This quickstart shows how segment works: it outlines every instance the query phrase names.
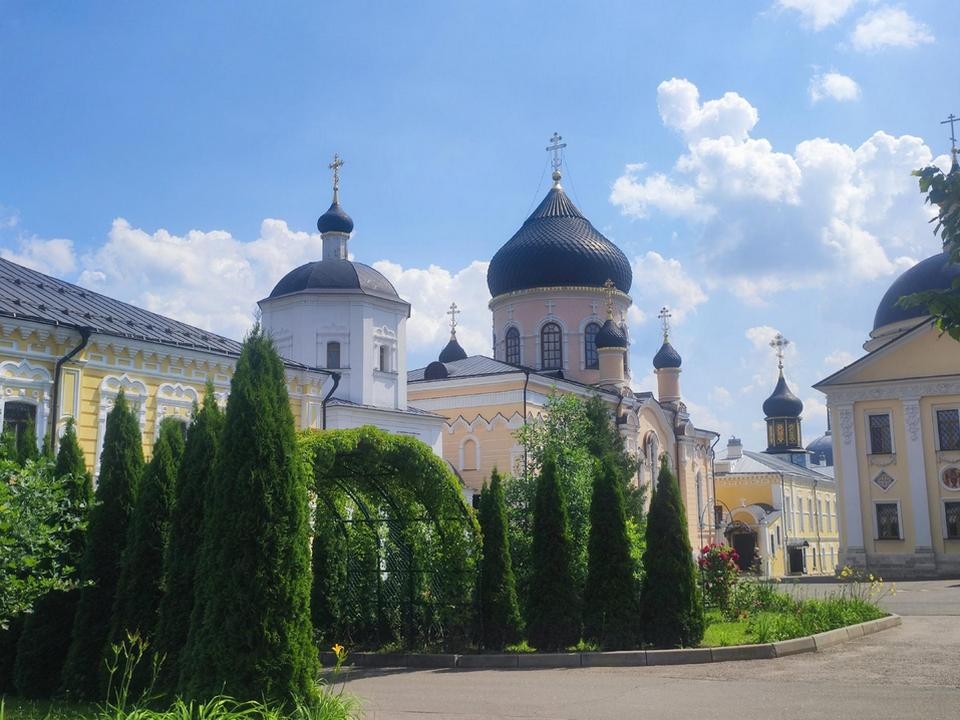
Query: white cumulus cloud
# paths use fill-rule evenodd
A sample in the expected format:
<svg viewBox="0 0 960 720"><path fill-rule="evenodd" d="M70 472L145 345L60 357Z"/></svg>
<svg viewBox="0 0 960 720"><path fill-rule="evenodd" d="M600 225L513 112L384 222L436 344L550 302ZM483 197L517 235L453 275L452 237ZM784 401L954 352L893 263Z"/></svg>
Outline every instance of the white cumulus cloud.
<svg viewBox="0 0 960 720"><path fill-rule="evenodd" d="M840 102L849 102L858 100L861 95L861 89L857 82L852 78L832 70L831 72L815 74L810 81L809 94L812 102L817 103L826 99L830 99Z"/></svg>
<svg viewBox="0 0 960 720"><path fill-rule="evenodd" d="M670 216L683 217L706 218L713 212L711 207L698 205L696 190L692 187L671 182L664 174L656 173L640 181L636 175L644 169L642 164L631 164L626 167L625 174L616 180L611 191L610 201L623 208L626 213L635 217L647 217L650 209L654 208Z"/></svg>
<svg viewBox="0 0 960 720"><path fill-rule="evenodd" d="M687 315L709 299L699 283L682 266L679 260L672 258L666 258L654 251L648 251L645 255L637 256L632 263L633 276L632 295L636 307L640 309L646 317L656 315L656 311L664 305L670 307L673 323L681 323Z"/></svg>
<svg viewBox="0 0 960 720"><path fill-rule="evenodd" d="M889 47L912 48L922 44L933 43L935 38L929 28L923 23L915 19L903 9L894 7L884 7L869 12L859 19L850 37L852 46L858 51L874 51Z"/></svg>
<svg viewBox="0 0 960 720"><path fill-rule="evenodd" d="M72 273L77 265L72 241L68 239L43 239L35 237L17 239L17 249L0 248L0 255L4 258L46 274L61 275ZM9 227L14 227L16 216L10 216L15 219Z"/></svg>
<svg viewBox="0 0 960 720"><path fill-rule="evenodd" d="M776 0L775 7L782 10L789 10L797 12L801 17L804 24L817 31L821 30L835 23L844 17L857 2L857 0Z"/></svg>

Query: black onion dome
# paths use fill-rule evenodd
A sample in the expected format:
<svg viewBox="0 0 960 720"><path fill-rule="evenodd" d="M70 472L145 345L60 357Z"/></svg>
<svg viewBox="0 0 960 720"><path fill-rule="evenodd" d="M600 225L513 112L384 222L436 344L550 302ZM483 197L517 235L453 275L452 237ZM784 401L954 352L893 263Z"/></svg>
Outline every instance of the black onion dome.
<svg viewBox="0 0 960 720"><path fill-rule="evenodd" d="M929 290L939 290L951 288L955 279L960 278L960 265L951 263L949 254L944 252L925 259L904 272L894 281L881 300L875 315L873 329L877 330L888 325L910 319L919 319L930 314L924 305L907 308L898 307L897 302L901 296Z"/></svg>
<svg viewBox="0 0 960 720"><path fill-rule="evenodd" d="M431 380L446 379L450 374L442 361L433 361L425 368L424 375L424 380Z"/></svg>
<svg viewBox="0 0 960 720"><path fill-rule="evenodd" d="M610 348L627 348L628 344L627 339L621 328L614 323L613 320L608 318L596 335L595 341L597 349Z"/></svg>
<svg viewBox="0 0 960 720"><path fill-rule="evenodd" d="M271 298L298 292L317 290L358 290L364 294L395 300L400 300L397 292L388 279L375 269L362 263L339 259L329 259L308 263L292 270L277 283L270 295Z"/></svg>
<svg viewBox="0 0 960 720"><path fill-rule="evenodd" d="M347 213L342 208L338 202L334 201L326 212L318 218L317 225L318 230L322 233L331 232L339 232L348 234L352 232L354 227L353 221Z"/></svg>
<svg viewBox="0 0 960 720"><path fill-rule="evenodd" d="M440 353L439 358L439 362L444 363L453 362L459 360L467 359L467 354L459 344L455 336L454 335Z"/></svg>
<svg viewBox="0 0 960 720"><path fill-rule="evenodd" d="M682 358L669 342L665 340L663 344L654 357L653 362L654 369L675 368L681 368Z"/></svg>
<svg viewBox="0 0 960 720"><path fill-rule="evenodd" d="M766 417L778 417L797 418L801 415L803 408L803 402L791 392L781 371L778 382L773 392L764 402L762 407Z"/></svg>
<svg viewBox="0 0 960 720"><path fill-rule="evenodd" d="M553 187L540 204L508 242L500 248L491 260L487 275L488 288L492 296L533 288L573 286L602 287L609 278L620 291L628 293L632 283L631 267L624 253L591 225L559 187Z"/></svg>
<svg viewBox="0 0 960 720"><path fill-rule="evenodd" d="M822 435L809 444L805 449L811 453L811 459L814 463L827 466L833 466L833 450L832 435L830 431Z"/></svg>

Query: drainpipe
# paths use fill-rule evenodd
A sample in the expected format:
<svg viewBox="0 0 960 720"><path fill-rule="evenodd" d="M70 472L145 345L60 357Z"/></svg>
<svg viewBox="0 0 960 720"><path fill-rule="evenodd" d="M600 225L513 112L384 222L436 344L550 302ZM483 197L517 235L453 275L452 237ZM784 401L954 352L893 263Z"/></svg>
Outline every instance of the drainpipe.
<svg viewBox="0 0 960 720"><path fill-rule="evenodd" d="M522 371L525 376L522 399L523 407L523 423L527 424L527 399L528 385L530 378L530 370L522 367ZM523 467L524 478L527 479L528 463L528 453L527 446L524 444Z"/></svg>
<svg viewBox="0 0 960 720"><path fill-rule="evenodd" d="M322 401L322 428L324 431L327 427L327 404L330 399L338 387L341 379L341 374L338 372L330 372L333 382L333 386Z"/></svg>
<svg viewBox="0 0 960 720"><path fill-rule="evenodd" d="M51 451L56 454L58 442L57 423L59 416L59 410L60 396L59 389L61 373L63 365L74 357L85 348L95 329L90 327L82 327L77 329L81 337L80 343L72 349L65 355L57 360L54 371L51 405L51 415L50 442Z"/></svg>
<svg viewBox="0 0 960 720"><path fill-rule="evenodd" d="M819 481L815 477L813 484L813 501L815 513L815 522L817 541L816 553L815 558L818 563L819 574L823 574L823 569L822 565L823 557L821 550L821 543L820 512L820 508L817 496L817 490Z"/></svg>
<svg viewBox="0 0 960 720"><path fill-rule="evenodd" d="M719 539L717 535L718 525L716 521L716 514L715 509L717 505L715 478L715 447L721 437L720 433L712 431L708 431L716 436L710 448L711 470L712 505L711 510L713 514L713 528L711 541L716 543Z"/></svg>
<svg viewBox="0 0 960 720"><path fill-rule="evenodd" d="M786 511L786 503L784 475L780 471L781 497L781 514L784 538L784 575L791 575L789 563L789 532L788 527L792 521L793 509L793 504L797 500L792 494L791 499L791 511L788 515Z"/></svg>

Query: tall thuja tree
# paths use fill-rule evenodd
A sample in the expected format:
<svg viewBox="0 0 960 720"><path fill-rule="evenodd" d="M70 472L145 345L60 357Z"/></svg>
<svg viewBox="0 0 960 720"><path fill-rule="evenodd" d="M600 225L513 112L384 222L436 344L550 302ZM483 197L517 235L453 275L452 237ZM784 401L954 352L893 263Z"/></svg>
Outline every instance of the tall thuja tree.
<svg viewBox="0 0 960 720"><path fill-rule="evenodd" d="M284 368L271 340L257 325L245 341L231 383L221 447L204 511L203 541L197 573L197 592L186 656L181 673L182 690L193 698L211 697L222 692L243 698L269 698L284 701L315 696L316 649L312 642L310 615L310 530L306 474L299 457Z"/></svg>
<svg viewBox="0 0 960 720"><path fill-rule="evenodd" d="M130 520L144 464L139 423L122 390L107 418L94 505L91 510L83 559L81 565L81 580L86 583L82 589L72 632L71 642L63 674L63 687L66 692L78 697L97 698L102 696L103 653L110 631L111 613L120 575L121 563Z"/></svg>
<svg viewBox="0 0 960 720"><path fill-rule="evenodd" d="M223 415L217 405L212 384L207 387L201 406L195 411L193 420L189 428L175 487L169 537L164 557L164 573L165 591L160 605L158 625L154 640L154 648L158 655L166 657L160 669L160 684L164 689L173 690L180 673L183 648L186 644L194 602L196 569L201 542L205 500L216 457L223 425Z"/></svg>
<svg viewBox="0 0 960 720"><path fill-rule="evenodd" d="M347 535L337 516L341 509L334 498L328 497L318 499L315 515L311 557L312 571L311 604L311 618L314 629L325 644L339 639L338 634L343 629L345 602L345 585L347 574Z"/></svg>
<svg viewBox="0 0 960 720"><path fill-rule="evenodd" d="M16 442L16 449L18 462L24 466L28 460L35 460L40 457L40 452L38 448L38 440L35 428L32 423L27 423L23 430L17 435Z"/></svg>
<svg viewBox="0 0 960 720"><path fill-rule="evenodd" d="M540 651L562 649L578 641L580 636L579 593L573 570L573 552L565 498L559 479L555 460L549 454L542 463L537 483L534 507L530 593L527 608L527 633L529 642Z"/></svg>
<svg viewBox="0 0 960 720"><path fill-rule="evenodd" d="M648 515L644 568L645 572L641 596L641 615L644 640L660 647L689 647L699 643L704 633L703 606L686 523L686 515L678 484L664 457L661 462L656 488Z"/></svg>
<svg viewBox="0 0 960 720"><path fill-rule="evenodd" d="M168 418L162 422L158 438L153 449L153 455L143 474L135 506L128 530L120 577L113 607L110 638L110 643L119 643L130 633L136 633L151 643L155 633L160 602L162 597L163 560L169 529L179 457L182 453L183 441L179 421Z"/></svg>
<svg viewBox="0 0 960 720"><path fill-rule="evenodd" d="M48 697L57 690L70 642L71 632L81 592L79 588L52 591L38 601L33 612L27 616L18 646L14 674L15 689L22 696L31 698ZM85 458L78 442L73 419L71 418L60 441L54 473L56 480L64 489L64 512L74 516L79 524L67 533L59 565L76 568L66 579L77 579L79 565L83 557L85 536L84 527L93 498L92 479L86 467Z"/></svg>
<svg viewBox="0 0 960 720"><path fill-rule="evenodd" d="M639 591L627 528L620 474L613 455L609 454L596 467L590 511L590 530L588 550L588 571L584 594L584 638L598 642L606 649L618 650L636 646L639 640Z"/></svg>
<svg viewBox="0 0 960 720"><path fill-rule="evenodd" d="M505 644L519 640L521 623L509 544L506 509L501 477L498 471L493 469L489 486L484 486L480 499L479 520L483 539L478 598L480 607L481 641L484 647L490 649L502 649Z"/></svg>
<svg viewBox="0 0 960 720"><path fill-rule="evenodd" d="M625 511L628 518L641 528L645 520L646 496L646 488L635 483L638 466L637 460L626 448L625 440L617 425L609 403L598 395L593 395L584 402L584 414L586 422L584 437L587 452L592 458L608 460L615 472L622 491Z"/></svg>

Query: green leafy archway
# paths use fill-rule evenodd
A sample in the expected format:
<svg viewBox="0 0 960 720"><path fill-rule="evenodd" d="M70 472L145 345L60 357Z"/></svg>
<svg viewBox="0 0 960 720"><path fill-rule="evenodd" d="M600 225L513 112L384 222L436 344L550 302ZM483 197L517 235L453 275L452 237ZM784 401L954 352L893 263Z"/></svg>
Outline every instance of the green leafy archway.
<svg viewBox="0 0 960 720"><path fill-rule="evenodd" d="M324 641L350 642L352 646L456 647L467 641L472 630L475 569L480 547L479 525L461 493L460 483L449 467L419 440L366 426L349 430L305 431L300 435L301 450L316 492L316 515L313 554L314 580L312 610L315 627Z"/></svg>

